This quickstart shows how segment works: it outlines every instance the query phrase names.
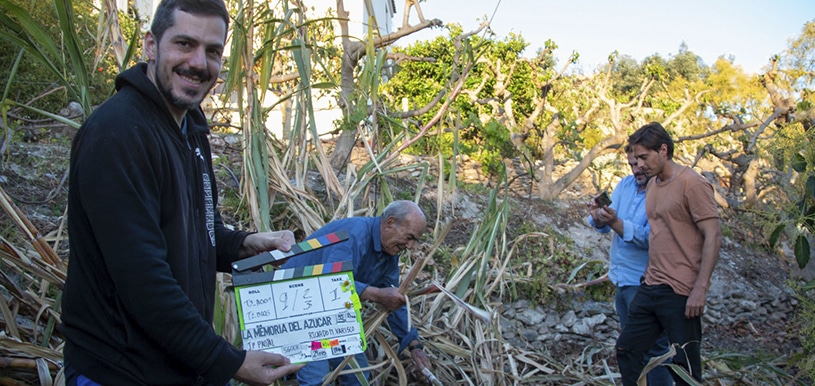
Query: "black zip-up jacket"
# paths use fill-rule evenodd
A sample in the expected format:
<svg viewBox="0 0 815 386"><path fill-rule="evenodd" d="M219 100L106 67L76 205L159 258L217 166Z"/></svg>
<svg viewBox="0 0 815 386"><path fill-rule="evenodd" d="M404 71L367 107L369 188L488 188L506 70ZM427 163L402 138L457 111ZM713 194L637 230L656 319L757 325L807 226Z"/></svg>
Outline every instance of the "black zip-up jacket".
<svg viewBox="0 0 815 386"><path fill-rule="evenodd" d="M66 339L64 353L66 362L88 378L104 385L184 385L203 384L224 385L237 372L246 354L218 336L212 328L216 269L226 271L234 260L247 233L225 229L217 209L217 189L211 162L207 122L200 108L186 113L187 137L183 135L156 88L145 74L146 64L142 63L120 74L116 80L117 93L97 108L76 134L71 150L68 222L70 256L62 306L62 331Z"/></svg>

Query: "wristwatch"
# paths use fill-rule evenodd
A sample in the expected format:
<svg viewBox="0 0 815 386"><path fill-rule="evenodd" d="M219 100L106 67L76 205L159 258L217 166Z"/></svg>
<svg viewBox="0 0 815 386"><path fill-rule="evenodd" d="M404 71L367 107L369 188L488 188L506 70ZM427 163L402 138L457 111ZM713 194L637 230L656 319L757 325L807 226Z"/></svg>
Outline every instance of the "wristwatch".
<svg viewBox="0 0 815 386"><path fill-rule="evenodd" d="M409 346L409 351L411 352L414 350L419 349L423 349L424 347L422 343L420 342L412 346Z"/></svg>

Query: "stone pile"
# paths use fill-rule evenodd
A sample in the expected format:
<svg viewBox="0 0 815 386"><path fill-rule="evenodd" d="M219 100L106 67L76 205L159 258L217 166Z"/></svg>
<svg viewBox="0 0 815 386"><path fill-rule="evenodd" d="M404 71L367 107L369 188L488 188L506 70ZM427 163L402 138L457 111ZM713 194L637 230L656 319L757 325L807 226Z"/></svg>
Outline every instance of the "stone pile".
<svg viewBox="0 0 815 386"><path fill-rule="evenodd" d="M581 303L575 299L567 310L560 301L557 305L533 304L527 300L520 300L506 305L501 314L501 332L504 339L512 345L538 351L542 350L562 354L578 352L588 347L596 347L607 349L609 355L613 355L613 348L620 329L618 317L611 301L607 302L586 301ZM763 288L753 288L742 281L738 283L723 283L714 276L713 285L709 294L706 311L703 317L703 328L714 326L728 328L733 325L749 322L756 334L776 332L779 324L784 325L791 318L798 302L791 290L767 283ZM735 286L742 290L728 291Z"/></svg>

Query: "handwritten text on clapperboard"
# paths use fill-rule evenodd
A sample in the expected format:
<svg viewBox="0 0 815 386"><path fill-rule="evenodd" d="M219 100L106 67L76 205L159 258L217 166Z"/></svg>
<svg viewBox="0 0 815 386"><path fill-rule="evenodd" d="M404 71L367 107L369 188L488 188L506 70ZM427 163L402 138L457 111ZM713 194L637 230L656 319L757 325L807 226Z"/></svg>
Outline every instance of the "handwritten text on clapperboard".
<svg viewBox="0 0 815 386"><path fill-rule="evenodd" d="M303 362L325 359L363 352L365 347L359 312L359 300L354 288L352 272L346 271L243 286L238 288L238 304L240 311L243 343L244 349L269 351L286 356L293 362Z"/></svg>

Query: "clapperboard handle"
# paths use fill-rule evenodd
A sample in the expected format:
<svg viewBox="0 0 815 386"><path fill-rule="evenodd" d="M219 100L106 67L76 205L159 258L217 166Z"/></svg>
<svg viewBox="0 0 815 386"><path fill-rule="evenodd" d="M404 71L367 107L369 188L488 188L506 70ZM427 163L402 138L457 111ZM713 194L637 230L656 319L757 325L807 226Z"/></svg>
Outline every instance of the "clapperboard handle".
<svg viewBox="0 0 815 386"><path fill-rule="evenodd" d="M275 250L233 262L232 267L234 273L240 273L254 269L270 263L279 262L297 255L348 240L348 233L345 229L336 232L321 236L301 242L292 246L290 251L286 252Z"/></svg>

